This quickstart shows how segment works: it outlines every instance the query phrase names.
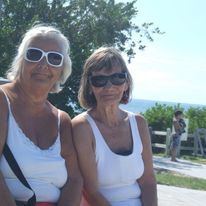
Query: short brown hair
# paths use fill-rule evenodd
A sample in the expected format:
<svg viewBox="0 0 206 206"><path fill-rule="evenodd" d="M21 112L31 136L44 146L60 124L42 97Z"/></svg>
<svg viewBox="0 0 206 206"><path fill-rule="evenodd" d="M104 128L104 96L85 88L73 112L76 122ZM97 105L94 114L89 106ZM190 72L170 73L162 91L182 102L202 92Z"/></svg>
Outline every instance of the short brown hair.
<svg viewBox="0 0 206 206"><path fill-rule="evenodd" d="M184 113L180 110L176 110L174 113L175 118L176 117L183 114Z"/></svg>
<svg viewBox="0 0 206 206"><path fill-rule="evenodd" d="M78 97L80 105L84 108L87 109L95 107L97 103L94 95L90 90L90 85L89 78L92 74L92 72L101 70L103 69L110 70L115 66L120 67L122 71L127 73L127 78L128 88L124 93L120 103L126 104L130 99L133 86L133 81L125 62L119 51L113 47L102 47L93 52L91 55L86 61L83 68L83 73L81 79Z"/></svg>

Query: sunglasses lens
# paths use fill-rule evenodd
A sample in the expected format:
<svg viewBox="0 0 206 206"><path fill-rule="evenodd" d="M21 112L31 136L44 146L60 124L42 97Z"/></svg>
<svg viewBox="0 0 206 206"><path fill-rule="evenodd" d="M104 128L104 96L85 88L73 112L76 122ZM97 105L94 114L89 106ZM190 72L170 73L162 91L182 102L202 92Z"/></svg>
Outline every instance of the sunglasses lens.
<svg viewBox="0 0 206 206"><path fill-rule="evenodd" d="M42 55L42 51L35 49L28 49L26 54L26 58L30 61L33 62L37 62L41 59Z"/></svg>
<svg viewBox="0 0 206 206"><path fill-rule="evenodd" d="M27 61L34 62L38 62L45 56L49 65L56 67L58 67L62 66L63 62L63 55L57 52L52 51L44 52L43 50L36 48L28 48L26 53L25 58Z"/></svg>
<svg viewBox="0 0 206 206"><path fill-rule="evenodd" d="M95 87L104 87L107 83L109 79L113 85L120 85L124 83L125 83L127 76L127 74L125 73L115 73L109 76L101 75L97 76L93 76L90 78L91 84Z"/></svg>
<svg viewBox="0 0 206 206"><path fill-rule="evenodd" d="M124 83L126 79L126 73L116 73L112 75L111 75L110 79L112 83L112 84L116 85L120 85Z"/></svg>
<svg viewBox="0 0 206 206"><path fill-rule="evenodd" d="M107 84L107 80L108 80L107 76L99 75L101 76L93 76L90 78L91 82L91 84L95 87L103 87Z"/></svg>
<svg viewBox="0 0 206 206"><path fill-rule="evenodd" d="M57 66L61 66L61 64L62 66L63 56L57 53L51 52L49 52L48 55L48 60L51 65Z"/></svg>

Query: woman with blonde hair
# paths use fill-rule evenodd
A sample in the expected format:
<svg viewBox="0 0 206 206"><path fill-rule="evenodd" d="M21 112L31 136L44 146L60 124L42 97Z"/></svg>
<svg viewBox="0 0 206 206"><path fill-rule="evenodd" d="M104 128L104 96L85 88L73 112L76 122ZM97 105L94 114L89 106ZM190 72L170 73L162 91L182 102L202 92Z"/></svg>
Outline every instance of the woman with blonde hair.
<svg viewBox="0 0 206 206"><path fill-rule="evenodd" d="M59 30L54 27L45 25L38 25L31 28L24 36L10 70L8 71L7 76L10 82L0 87L0 155L0 194L1 206L29 205L30 206L78 206L80 202L82 182L81 176L78 167L76 155L72 140L71 123L69 115L65 112L58 109L50 103L47 99L49 93L60 92L61 86L67 79L71 73L71 61L69 55L69 43L67 39ZM9 147L30 188L23 185L19 178L16 176L17 170L11 168L8 161L2 153L6 146Z"/></svg>

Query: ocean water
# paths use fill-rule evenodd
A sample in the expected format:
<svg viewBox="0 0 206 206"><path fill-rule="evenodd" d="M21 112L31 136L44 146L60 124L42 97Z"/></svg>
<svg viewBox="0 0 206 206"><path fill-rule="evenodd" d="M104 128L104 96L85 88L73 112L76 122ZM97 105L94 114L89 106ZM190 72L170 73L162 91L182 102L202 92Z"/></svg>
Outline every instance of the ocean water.
<svg viewBox="0 0 206 206"><path fill-rule="evenodd" d="M120 108L133 112L139 112L143 113L148 109L154 106L155 106L156 103L163 104L170 106L173 106L180 105L180 107L184 108L185 111L189 109L191 107L196 108L200 107L198 108L206 107L206 105L189 104L185 103L166 102L160 101L148 100L138 99L134 99L126 105L121 105Z"/></svg>

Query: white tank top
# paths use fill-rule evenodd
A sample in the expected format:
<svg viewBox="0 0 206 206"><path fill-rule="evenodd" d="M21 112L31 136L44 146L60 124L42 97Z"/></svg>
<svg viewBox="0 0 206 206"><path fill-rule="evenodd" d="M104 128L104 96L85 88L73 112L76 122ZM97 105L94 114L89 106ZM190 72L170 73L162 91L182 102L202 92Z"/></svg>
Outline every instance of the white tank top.
<svg viewBox="0 0 206 206"><path fill-rule="evenodd" d="M143 148L134 114L128 113L129 117L130 125L132 133L133 143L133 150L131 154L127 155L120 155L113 152L109 147L105 141L93 118L86 112L86 117L92 129L93 133L95 137L96 145L96 158L98 178L99 185L99 189L103 196L114 206L142 206L140 199L141 191L137 181L142 175L144 171L144 165L141 153L142 153Z"/></svg>
<svg viewBox="0 0 206 206"><path fill-rule="evenodd" d="M64 159L60 155L61 150L60 135L59 129L60 127L60 112L58 109L58 135L55 142L49 149L43 150L37 146L27 137L25 135L15 120L13 115L11 111L10 104L8 97L6 96L8 104L9 111L8 124L8 129L7 142L12 152L22 171L28 182L34 191L36 195L37 202L57 202L59 198L60 194L60 189L65 183L67 179L67 172ZM33 195L32 191L25 187L17 178L10 168L8 164L3 155L2 155L0 159L0 168L2 172L5 179L7 185L11 193L16 200L22 201L26 201Z"/></svg>

